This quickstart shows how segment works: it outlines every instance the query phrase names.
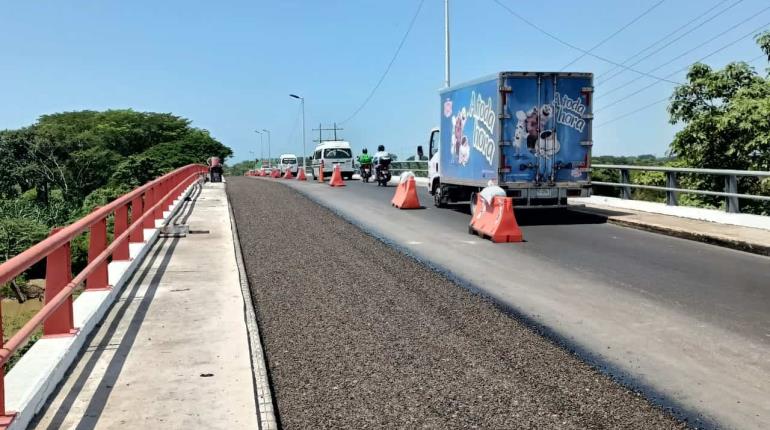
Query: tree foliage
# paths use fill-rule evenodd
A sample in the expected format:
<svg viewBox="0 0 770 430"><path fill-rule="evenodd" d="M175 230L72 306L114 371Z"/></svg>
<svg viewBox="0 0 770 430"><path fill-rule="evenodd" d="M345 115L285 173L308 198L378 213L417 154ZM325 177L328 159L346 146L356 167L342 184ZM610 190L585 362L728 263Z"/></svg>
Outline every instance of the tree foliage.
<svg viewBox="0 0 770 430"><path fill-rule="evenodd" d="M45 237L52 227L68 224L99 206L164 173L190 163L203 163L209 156L218 156L223 160L232 155L232 151L211 136L208 131L192 127L189 120L169 113L138 112L130 110L121 110L65 112L41 116L35 124L16 130L0 130L0 163L3 173L0 178L0 255L5 261ZM84 250L77 246L73 247L73 262L84 261ZM86 243L84 238L78 238L80 242Z"/></svg>
<svg viewBox="0 0 770 430"><path fill-rule="evenodd" d="M707 65L699 63L692 65L687 76L687 83L676 88L668 108L671 123L685 126L676 135L670 146L670 153L688 167L748 170L770 170L770 75L762 75L745 62L734 62L717 71ZM739 193L766 194L770 191L770 181L745 176L739 180ZM691 185L710 190L720 191L724 189L724 177L687 178ZM742 200L741 205L748 211L763 214L770 214L770 205L750 200ZM770 31L756 37L758 44L770 61ZM722 203L720 197L701 197L703 203L718 206Z"/></svg>

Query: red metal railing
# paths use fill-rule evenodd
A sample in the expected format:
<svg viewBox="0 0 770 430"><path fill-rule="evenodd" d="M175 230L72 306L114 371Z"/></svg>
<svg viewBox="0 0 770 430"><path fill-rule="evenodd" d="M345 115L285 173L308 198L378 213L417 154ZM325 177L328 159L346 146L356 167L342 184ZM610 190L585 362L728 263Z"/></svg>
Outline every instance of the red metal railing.
<svg viewBox="0 0 770 430"><path fill-rule="evenodd" d="M73 335L78 332L73 322L72 294L77 286L84 282L86 291L103 290L109 289L107 270L108 259L111 255L113 261L129 260L129 243L140 243L144 241L143 228L155 228L155 219L162 219L163 212L186 188L208 171L205 165L189 165L171 172L144 185L102 207L95 210L83 218L65 227L52 229L49 237L0 265L0 285L9 282L35 264L46 258L45 305L12 337L2 344L0 351L0 428L4 428L14 415L5 409L4 366L13 354L24 345L37 328L42 324L44 337ZM73 278L71 272L70 242L77 236L87 231L90 232L87 266ZM114 213L114 238L109 245L107 235L107 218ZM0 324L0 340L4 338Z"/></svg>

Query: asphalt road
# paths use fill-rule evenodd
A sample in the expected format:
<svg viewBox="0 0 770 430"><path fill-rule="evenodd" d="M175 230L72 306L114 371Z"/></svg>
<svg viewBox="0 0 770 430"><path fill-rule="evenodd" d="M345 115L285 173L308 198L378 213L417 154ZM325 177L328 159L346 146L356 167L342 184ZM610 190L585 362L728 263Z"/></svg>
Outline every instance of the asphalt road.
<svg viewBox="0 0 770 430"><path fill-rule="evenodd" d="M238 229L249 281L252 288L282 428L487 428L491 429L524 428L682 428L683 424L544 337L485 298L471 292L371 236L326 209L274 181L232 177L227 186Z"/></svg>
<svg viewBox="0 0 770 430"><path fill-rule="evenodd" d="M631 385L642 389L657 402L673 407L700 425L742 428L770 428L770 262L770 258L691 241L604 223L601 217L581 213L517 212L526 242L518 244L494 244L467 234L468 213L464 205L455 210L434 208L428 192L420 188L420 198L426 209L401 212L389 205L394 189L349 180L345 188L332 188L327 185L283 181L390 243L422 260L441 269L469 287L477 289L532 323L543 327L556 338L577 350L584 358Z"/></svg>

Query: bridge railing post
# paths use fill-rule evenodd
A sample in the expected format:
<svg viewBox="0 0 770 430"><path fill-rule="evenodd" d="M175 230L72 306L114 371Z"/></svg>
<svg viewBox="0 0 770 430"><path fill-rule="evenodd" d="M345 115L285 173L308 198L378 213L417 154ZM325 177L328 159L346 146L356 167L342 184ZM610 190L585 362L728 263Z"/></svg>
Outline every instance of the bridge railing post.
<svg viewBox="0 0 770 430"><path fill-rule="evenodd" d="M117 208L114 213L114 221L113 238L116 238L128 229L128 205L126 204ZM125 240L116 248L111 259L120 261L130 259L129 250L129 240Z"/></svg>
<svg viewBox="0 0 770 430"><path fill-rule="evenodd" d="M137 195L131 202L131 224L135 224L143 214L143 200L142 195ZM136 228L130 233L129 240L130 243L141 243L144 241L143 232L142 228Z"/></svg>
<svg viewBox="0 0 770 430"><path fill-rule="evenodd" d="M628 169L620 169L620 184L630 184L630 174ZM621 189L621 195L622 199L626 199L628 200L632 199L631 187L623 186Z"/></svg>
<svg viewBox="0 0 770 430"><path fill-rule="evenodd" d="M148 188L144 194L144 198L143 209L146 214L155 203L155 187L153 186ZM155 228L154 216L147 216L143 222L143 229L150 229Z"/></svg>
<svg viewBox="0 0 770 430"><path fill-rule="evenodd" d="M666 188L678 188L677 172L670 171L666 173ZM671 190L666 190L666 204L670 206L678 206L678 192Z"/></svg>
<svg viewBox="0 0 770 430"><path fill-rule="evenodd" d="M725 193L738 194L737 175L726 175L725 178ZM738 197L734 196L726 196L726 211L729 213L740 213L739 202Z"/></svg>
<svg viewBox="0 0 770 430"><path fill-rule="evenodd" d="M107 248L107 222L106 218L95 223L91 226L90 231L88 254L88 262L90 263L100 255ZM107 260L98 265L96 269L87 276L86 283L86 290L103 290L108 288L108 273Z"/></svg>
<svg viewBox="0 0 770 430"><path fill-rule="evenodd" d="M165 181L161 179L154 187L154 191L155 195L153 204L160 203L163 199L165 195ZM163 219L163 205L161 204L156 207L154 211L154 219Z"/></svg>
<svg viewBox="0 0 770 430"><path fill-rule="evenodd" d="M50 303L54 298L72 279L71 268L71 249L70 242L67 242L55 250L46 257L45 298L45 304ZM51 336L71 335L77 332L75 331L73 318L73 301L71 293L60 307L48 317L43 324L43 336ZM54 228L49 235L53 235L62 229L60 228Z"/></svg>

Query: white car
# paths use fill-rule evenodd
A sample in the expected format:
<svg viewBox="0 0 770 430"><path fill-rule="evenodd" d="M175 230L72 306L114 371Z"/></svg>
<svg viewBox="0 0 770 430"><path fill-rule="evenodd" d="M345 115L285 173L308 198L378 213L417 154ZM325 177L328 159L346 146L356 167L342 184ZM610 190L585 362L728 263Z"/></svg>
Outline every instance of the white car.
<svg viewBox="0 0 770 430"><path fill-rule="evenodd" d="M325 141L316 147L312 161L312 175L315 180L320 176L320 166L322 161L324 166L324 177L330 176L335 165L339 165L342 177L349 180L355 172L351 147L348 141L334 140L336 141Z"/></svg>
<svg viewBox="0 0 770 430"><path fill-rule="evenodd" d="M292 154L281 154L279 158L279 162L278 167L282 175L289 169L295 176L298 172L298 166L297 159L296 155Z"/></svg>

